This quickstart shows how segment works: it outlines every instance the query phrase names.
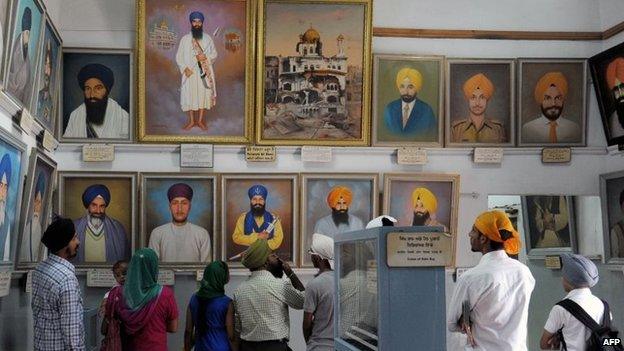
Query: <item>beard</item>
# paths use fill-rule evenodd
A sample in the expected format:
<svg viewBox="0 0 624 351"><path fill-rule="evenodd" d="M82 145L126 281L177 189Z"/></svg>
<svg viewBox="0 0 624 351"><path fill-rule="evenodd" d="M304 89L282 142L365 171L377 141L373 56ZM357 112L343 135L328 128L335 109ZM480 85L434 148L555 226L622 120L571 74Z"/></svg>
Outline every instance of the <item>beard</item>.
<svg viewBox="0 0 624 351"><path fill-rule="evenodd" d="M333 208L332 209L332 218L336 226L341 225L339 224L343 223L347 225L349 224L349 218L348 209L342 210L337 210Z"/></svg>
<svg viewBox="0 0 624 351"><path fill-rule="evenodd" d="M108 100L108 94L102 99L93 98L89 99L85 99L84 101L86 109L86 119L88 123L98 125L102 125L105 117Z"/></svg>
<svg viewBox="0 0 624 351"><path fill-rule="evenodd" d="M414 212L412 226L425 226L430 217L430 214L427 212Z"/></svg>
<svg viewBox="0 0 624 351"><path fill-rule="evenodd" d="M553 121L557 120L560 116L562 112L563 107L553 106L548 108L544 108L542 105L541 109L542 113L545 117L551 121Z"/></svg>
<svg viewBox="0 0 624 351"><path fill-rule="evenodd" d="M401 95L401 100L406 103L410 103L416 99L416 95L415 95L403 94L405 95Z"/></svg>
<svg viewBox="0 0 624 351"><path fill-rule="evenodd" d="M267 269L275 278L281 279L283 276L284 275L283 264L281 261L278 261L274 264L270 265Z"/></svg>
<svg viewBox="0 0 624 351"><path fill-rule="evenodd" d="M262 205L259 204L255 205L250 205L251 213L252 211L253 216L258 217L263 216L265 213L265 205Z"/></svg>
<svg viewBox="0 0 624 351"><path fill-rule="evenodd" d="M191 29L191 33L193 38L199 40L203 38L203 26L199 26L201 27L192 27Z"/></svg>
<svg viewBox="0 0 624 351"><path fill-rule="evenodd" d="M624 128L624 96L620 96L616 101L616 106L615 110L617 114L618 120L621 126Z"/></svg>
<svg viewBox="0 0 624 351"><path fill-rule="evenodd" d="M103 213L102 215L89 214L89 223L96 228L99 228L103 223L104 217Z"/></svg>

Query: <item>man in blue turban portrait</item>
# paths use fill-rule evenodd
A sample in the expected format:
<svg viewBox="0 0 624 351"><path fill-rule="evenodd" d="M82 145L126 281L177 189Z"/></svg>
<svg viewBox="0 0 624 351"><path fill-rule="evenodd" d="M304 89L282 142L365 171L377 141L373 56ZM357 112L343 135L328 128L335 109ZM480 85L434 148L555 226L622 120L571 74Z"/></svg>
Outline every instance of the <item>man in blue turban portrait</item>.
<svg viewBox="0 0 624 351"><path fill-rule="evenodd" d="M240 215L237 220L235 229L232 236L234 243L245 246L249 246L254 243L257 239L267 239L271 250L275 251L279 248L283 240L283 232L281 223L276 214L269 212L265 208L267 202L268 192L267 188L262 185L254 185L248 189L248 195L250 202L250 210Z"/></svg>
<svg viewBox="0 0 624 351"><path fill-rule="evenodd" d="M191 31L181 38L176 55L176 62L181 75L180 102L182 111L188 113L188 122L182 129L189 130L196 126L204 131L208 129L204 117L205 111L214 107L216 103L216 84L213 67L214 61L217 57L217 52L212 38L204 30L204 23L205 19L203 13L194 10L189 16ZM198 120L194 121L197 113Z"/></svg>
<svg viewBox="0 0 624 351"><path fill-rule="evenodd" d="M31 84L32 78L29 45L31 36L32 16L32 11L30 7L25 7L21 15L21 33L14 39L10 66L8 76L8 80L6 89L20 101L25 104L28 103L27 99L30 92L28 88Z"/></svg>
<svg viewBox="0 0 624 351"><path fill-rule="evenodd" d="M36 181L34 195L32 199L32 210L23 231L21 247L20 248L20 262L38 262L41 241L45 217L43 213L45 199L47 191L47 179L46 174L42 171L40 171Z"/></svg>
<svg viewBox="0 0 624 351"><path fill-rule="evenodd" d="M9 261L11 249L10 247L11 219L7 217L7 207L9 191L9 187L11 183L11 177L12 171L10 155L6 152L0 161L0 258L4 261Z"/></svg>
<svg viewBox="0 0 624 351"><path fill-rule="evenodd" d="M80 69L77 78L78 87L84 92L84 102L71 112L68 123L63 135L66 138L93 138L116 139L127 139L129 135L129 114L114 99L109 96L115 81L113 71L107 66L97 63L89 63Z"/></svg>
<svg viewBox="0 0 624 351"><path fill-rule="evenodd" d="M74 221L79 240L81 244L76 258L76 263L83 263L87 262L92 263L100 262L113 263L120 260L129 260L130 256L130 248L126 231L120 222L106 215L106 210L110 203L111 199L111 195L109 190L104 184L95 184L86 188L82 195L82 199L83 205L87 211L86 215Z"/></svg>

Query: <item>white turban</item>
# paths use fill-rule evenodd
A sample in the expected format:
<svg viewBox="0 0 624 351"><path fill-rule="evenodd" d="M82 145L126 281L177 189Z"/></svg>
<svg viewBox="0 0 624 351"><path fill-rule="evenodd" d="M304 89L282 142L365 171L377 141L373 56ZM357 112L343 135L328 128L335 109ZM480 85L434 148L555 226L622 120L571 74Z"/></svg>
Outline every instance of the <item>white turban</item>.
<svg viewBox="0 0 624 351"><path fill-rule="evenodd" d="M314 233L312 237L312 241L311 250L312 254L315 254L329 261L332 270L334 266L334 240L331 238L322 234Z"/></svg>
<svg viewBox="0 0 624 351"><path fill-rule="evenodd" d="M372 220L366 225L366 229L367 229L385 226L383 224L383 219L385 219L393 223L398 223L396 219L390 216L384 215L377 217Z"/></svg>

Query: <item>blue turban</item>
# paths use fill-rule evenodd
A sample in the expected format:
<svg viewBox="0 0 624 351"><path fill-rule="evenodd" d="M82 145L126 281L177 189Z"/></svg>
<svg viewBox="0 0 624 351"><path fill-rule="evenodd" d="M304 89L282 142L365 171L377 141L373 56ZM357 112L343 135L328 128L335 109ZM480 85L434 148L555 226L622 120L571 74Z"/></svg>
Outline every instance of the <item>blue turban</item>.
<svg viewBox="0 0 624 351"><path fill-rule="evenodd" d="M104 200L108 207L111 197L109 189L104 185L100 184L96 184L90 186L86 188L82 195L82 199L84 207L87 208L91 203L97 196L101 196Z"/></svg>
<svg viewBox="0 0 624 351"><path fill-rule="evenodd" d="M42 198L45 191L45 185L46 187L45 178L45 174L42 172L41 172L38 177L35 189L35 198L37 193L41 193Z"/></svg>
<svg viewBox="0 0 624 351"><path fill-rule="evenodd" d="M204 20L204 16L201 12L197 11L193 11L189 16L189 21L192 22L194 21L192 20L199 19L203 24Z"/></svg>
<svg viewBox="0 0 624 351"><path fill-rule="evenodd" d="M95 63L90 63L81 68L79 72L77 77L78 83L81 89L84 90L84 85L87 80L92 78L96 78L100 80L105 86L109 93L114 83L114 75L111 69L101 64Z"/></svg>
<svg viewBox="0 0 624 351"><path fill-rule="evenodd" d="M575 288L587 287L591 288L598 282L599 278L598 270L595 264L587 258L581 255L565 253L561 255L563 265L562 269L563 277Z"/></svg>
<svg viewBox="0 0 624 351"><path fill-rule="evenodd" d="M31 29L32 17L32 12L30 8L26 7L23 12L22 21L21 25L22 31L29 30Z"/></svg>
<svg viewBox="0 0 624 351"><path fill-rule="evenodd" d="M12 171L11 166L11 161L10 157L8 153L6 153L2 158L0 161L0 181L5 174L6 174L6 178L7 184L9 184L11 179L11 175Z"/></svg>
<svg viewBox="0 0 624 351"><path fill-rule="evenodd" d="M259 185L254 185L248 189L248 196L250 200L254 197L254 196L259 195L264 199L266 200L267 199L268 191L265 186Z"/></svg>

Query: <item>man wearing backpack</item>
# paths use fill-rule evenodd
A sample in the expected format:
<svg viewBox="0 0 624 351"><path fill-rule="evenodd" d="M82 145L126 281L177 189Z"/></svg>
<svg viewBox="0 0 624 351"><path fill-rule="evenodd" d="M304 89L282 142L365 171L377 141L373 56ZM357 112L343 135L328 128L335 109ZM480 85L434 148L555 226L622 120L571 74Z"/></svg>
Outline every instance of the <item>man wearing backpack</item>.
<svg viewBox="0 0 624 351"><path fill-rule="evenodd" d="M570 351L603 350L602 340L592 340L595 336L589 326L582 322L585 318L586 323L593 324L594 328L604 327L609 328L611 317L608 308L608 304L592 294L590 289L599 281L598 269L592 261L580 255L572 254L563 254L561 257L563 266L562 271L563 276L562 283L564 290L568 293L565 298L553 307L546 322L540 344L542 349L561 349ZM594 346L590 346L593 342Z"/></svg>

